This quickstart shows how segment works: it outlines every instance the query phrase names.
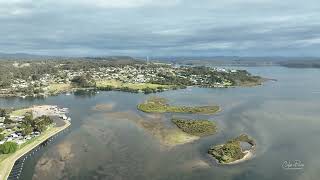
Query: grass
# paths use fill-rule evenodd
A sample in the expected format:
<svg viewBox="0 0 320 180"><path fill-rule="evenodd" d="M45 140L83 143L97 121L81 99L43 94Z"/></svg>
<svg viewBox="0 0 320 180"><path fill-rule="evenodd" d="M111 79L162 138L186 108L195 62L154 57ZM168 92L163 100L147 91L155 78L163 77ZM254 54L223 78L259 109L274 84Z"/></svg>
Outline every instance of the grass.
<svg viewBox="0 0 320 180"><path fill-rule="evenodd" d="M186 113L205 114L213 114L219 111L219 106L200 106L196 107L178 106L172 106L168 104L166 99L157 97L154 97L150 98L145 102L137 106L138 109L144 112L151 113L164 113L168 112L173 113Z"/></svg>
<svg viewBox="0 0 320 180"><path fill-rule="evenodd" d="M21 109L15 110L10 113L10 115L15 116L22 116L26 114L27 112L31 112L30 108L25 108L27 109Z"/></svg>
<svg viewBox="0 0 320 180"><path fill-rule="evenodd" d="M217 159L219 163L230 163L232 162L243 158L245 154L242 150L241 147L240 142L246 142L252 145L253 146L255 146L255 144L254 140L249 137L249 136L245 134L241 134L241 135L235 138L228 141L227 142L227 143L221 145L213 146L209 149L208 154L212 155L215 159Z"/></svg>
<svg viewBox="0 0 320 180"><path fill-rule="evenodd" d="M56 94L68 91L72 89L74 87L70 84L66 83L62 84L54 83L55 84L50 84L48 87L48 92L51 94Z"/></svg>
<svg viewBox="0 0 320 180"><path fill-rule="evenodd" d="M146 88L155 89L162 88L166 89L170 89L172 87L169 85L164 85L148 83L124 83L120 81L114 80L99 80L101 81L96 81L97 88L101 88L111 86L109 87L118 88L125 88L125 87L130 89L137 90L142 90Z"/></svg>
<svg viewBox="0 0 320 180"><path fill-rule="evenodd" d="M211 135L216 133L216 124L213 122L206 120L195 120L177 119L172 119L172 122L177 125L177 127L181 129L184 132L192 135L199 136L206 136Z"/></svg>

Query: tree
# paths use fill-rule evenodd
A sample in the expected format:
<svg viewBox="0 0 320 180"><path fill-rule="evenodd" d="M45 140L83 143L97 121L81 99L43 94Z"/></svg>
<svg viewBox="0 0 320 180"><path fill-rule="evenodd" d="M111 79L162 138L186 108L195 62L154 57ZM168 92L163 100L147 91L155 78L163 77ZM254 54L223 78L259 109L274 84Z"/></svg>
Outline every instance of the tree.
<svg viewBox="0 0 320 180"><path fill-rule="evenodd" d="M7 115L4 120L4 124L11 124L13 122Z"/></svg>
<svg viewBox="0 0 320 180"><path fill-rule="evenodd" d="M8 115L8 111L6 109L2 109L1 107L0 112L0 117L4 117Z"/></svg>
<svg viewBox="0 0 320 180"><path fill-rule="evenodd" d="M0 141L4 140L5 136L2 134L0 134Z"/></svg>
<svg viewBox="0 0 320 180"><path fill-rule="evenodd" d="M71 78L71 82L81 87L94 87L96 83L92 78L90 74L88 72L86 75L76 76L72 79Z"/></svg>
<svg viewBox="0 0 320 180"><path fill-rule="evenodd" d="M53 120L48 116L44 116L46 115L39 117L34 120L36 122L34 128L36 130L40 132L42 132L46 130L48 126L49 125L53 123Z"/></svg>
<svg viewBox="0 0 320 180"><path fill-rule="evenodd" d="M26 113L24 119L23 119L25 124L28 125L32 126L33 128L35 124L35 123L33 119L33 117L32 113Z"/></svg>
<svg viewBox="0 0 320 180"><path fill-rule="evenodd" d="M5 142L4 144L0 145L0 154L7 154L14 153L18 148L18 144L14 142Z"/></svg>
<svg viewBox="0 0 320 180"><path fill-rule="evenodd" d="M28 135L33 132L33 128L29 125L22 125L22 135L24 136Z"/></svg>

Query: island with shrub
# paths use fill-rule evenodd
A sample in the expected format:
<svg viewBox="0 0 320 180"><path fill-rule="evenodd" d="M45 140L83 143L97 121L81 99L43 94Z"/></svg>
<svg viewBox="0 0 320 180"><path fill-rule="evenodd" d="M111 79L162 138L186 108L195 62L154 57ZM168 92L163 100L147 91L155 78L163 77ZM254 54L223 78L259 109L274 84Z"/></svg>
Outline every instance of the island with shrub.
<svg viewBox="0 0 320 180"><path fill-rule="evenodd" d="M215 105L209 106L197 106L193 107L185 106L177 106L169 105L167 99L159 97L150 97L150 98L145 101L145 102L138 105L137 108L141 111L149 113L185 113L204 114L213 114L217 113L220 109L220 107Z"/></svg>
<svg viewBox="0 0 320 180"><path fill-rule="evenodd" d="M234 164L242 162L248 160L252 158L256 147L256 143L255 142L252 138L245 134L241 134L241 135L235 138L228 141L224 144L212 146L208 151L208 154L215 158L219 164Z"/></svg>
<svg viewBox="0 0 320 180"><path fill-rule="evenodd" d="M217 131L216 123L213 122L208 120L197 120L181 119L173 118L172 121L176 126L184 132L195 136L207 136L215 134Z"/></svg>

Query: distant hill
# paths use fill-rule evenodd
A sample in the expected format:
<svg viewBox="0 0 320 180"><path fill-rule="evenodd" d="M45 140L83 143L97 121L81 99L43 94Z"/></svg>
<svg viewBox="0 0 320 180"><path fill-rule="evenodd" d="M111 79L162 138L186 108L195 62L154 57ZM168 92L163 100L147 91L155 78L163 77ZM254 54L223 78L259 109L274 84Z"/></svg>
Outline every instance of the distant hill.
<svg viewBox="0 0 320 180"><path fill-rule="evenodd" d="M58 58L62 58L60 57L50 56L46 56L36 55L24 53L11 53L13 54L7 53L0 53L0 59L5 60L33 60L31 59L38 60L43 59Z"/></svg>
<svg viewBox="0 0 320 180"><path fill-rule="evenodd" d="M40 60L102 60L113 61L113 63L117 63L119 64L123 63L124 64L130 62L130 63L135 62L141 62L143 61L129 56L109 56L89 57L72 57L54 56L36 55L24 53L16 53L12 54L6 53L0 53L0 60L9 60L20 61L27 60L25 61Z"/></svg>
<svg viewBox="0 0 320 180"><path fill-rule="evenodd" d="M283 66L291 68L320 68L320 58L317 60L305 60L291 61L281 62L280 65Z"/></svg>
<svg viewBox="0 0 320 180"><path fill-rule="evenodd" d="M320 65L320 58L310 57L247 57L227 56L218 56L214 57L154 57L155 60L158 61L177 64L194 65L203 65L224 66L283 66L291 68L318 68Z"/></svg>
<svg viewBox="0 0 320 180"><path fill-rule="evenodd" d="M181 56L177 57L151 57L150 61L176 64L187 65L195 65L199 66L203 65L222 66L282 66L290 68L320 68L320 58L310 57L250 57L228 56L199 57L190 57ZM128 56L113 56L79 57L48 56L36 55L24 53L16 53L12 54L6 53L0 53L0 60L16 60L14 61L23 60L86 60L101 60L112 61L113 64L142 63L146 62L145 58L136 58Z"/></svg>

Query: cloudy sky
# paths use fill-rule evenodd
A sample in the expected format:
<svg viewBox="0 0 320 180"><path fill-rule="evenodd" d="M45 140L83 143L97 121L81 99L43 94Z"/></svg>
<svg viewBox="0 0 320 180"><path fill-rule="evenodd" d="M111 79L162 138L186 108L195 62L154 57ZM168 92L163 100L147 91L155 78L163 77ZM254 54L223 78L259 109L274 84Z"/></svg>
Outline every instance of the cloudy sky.
<svg viewBox="0 0 320 180"><path fill-rule="evenodd" d="M0 52L7 53L15 53L20 52L47 55L83 56L92 55L96 56L104 55L159 56L232 56L320 56L320 0L314 0L177 0L0 0Z"/></svg>

